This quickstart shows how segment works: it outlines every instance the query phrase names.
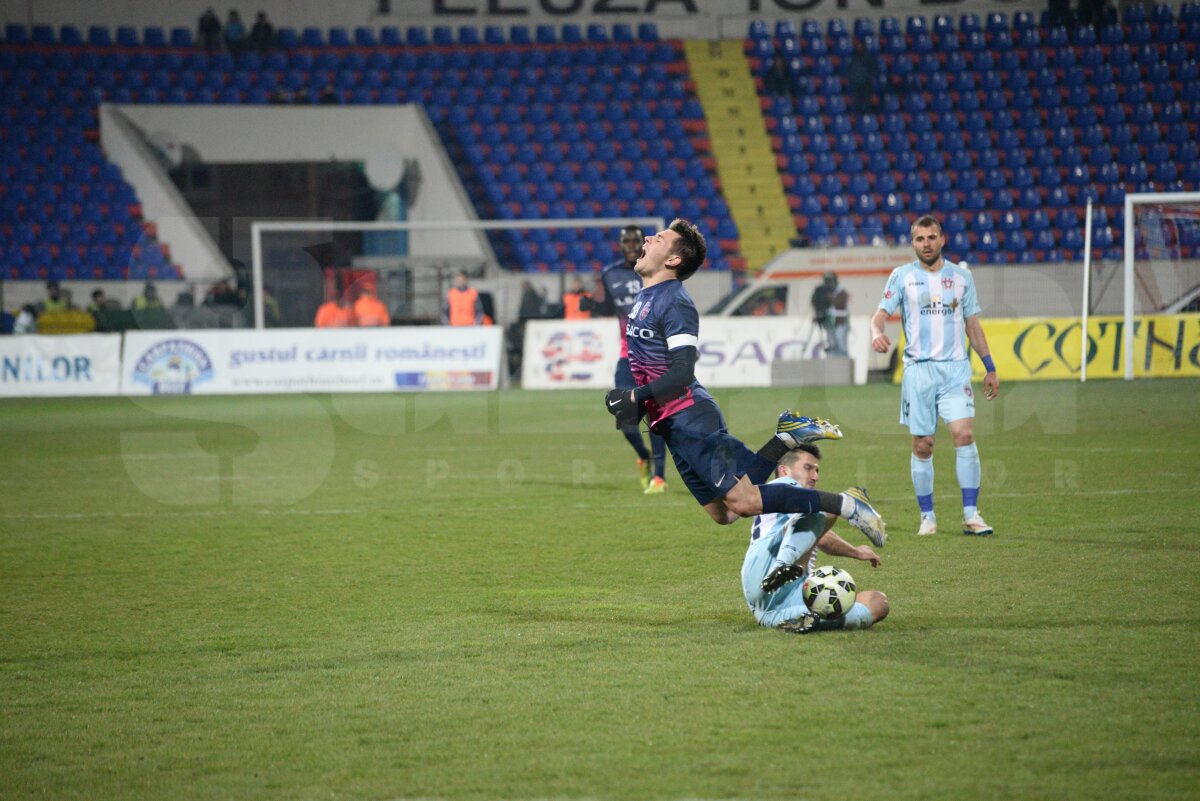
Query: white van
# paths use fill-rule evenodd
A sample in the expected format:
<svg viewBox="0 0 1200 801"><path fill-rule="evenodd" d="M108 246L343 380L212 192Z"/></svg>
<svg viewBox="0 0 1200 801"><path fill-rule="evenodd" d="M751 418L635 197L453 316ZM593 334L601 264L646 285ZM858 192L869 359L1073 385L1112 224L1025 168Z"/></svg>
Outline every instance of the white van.
<svg viewBox="0 0 1200 801"><path fill-rule="evenodd" d="M840 285L848 292L851 326L869 326L869 320L878 307L887 279L894 268L914 259L912 247L900 246L791 250L774 259L746 287L730 292L708 311L708 315L729 317L785 315L811 320L814 316L812 304L813 293L828 272L836 273ZM893 345L888 355L871 352L869 370L885 370L894 366L895 346L900 336L899 316L895 316L886 322L885 331ZM817 343L823 338L822 330L813 322L812 336Z"/></svg>

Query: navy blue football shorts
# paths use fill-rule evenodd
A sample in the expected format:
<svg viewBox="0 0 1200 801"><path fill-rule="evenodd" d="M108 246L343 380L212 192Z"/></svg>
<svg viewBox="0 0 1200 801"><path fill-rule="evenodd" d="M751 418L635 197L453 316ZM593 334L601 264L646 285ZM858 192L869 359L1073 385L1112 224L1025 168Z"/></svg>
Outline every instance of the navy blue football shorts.
<svg viewBox="0 0 1200 801"><path fill-rule="evenodd" d="M729 434L722 412L712 399L702 399L657 424L651 430L664 439L680 475L688 489L700 504L704 505L724 497L736 483L739 477L749 471L756 457L741 441Z"/></svg>

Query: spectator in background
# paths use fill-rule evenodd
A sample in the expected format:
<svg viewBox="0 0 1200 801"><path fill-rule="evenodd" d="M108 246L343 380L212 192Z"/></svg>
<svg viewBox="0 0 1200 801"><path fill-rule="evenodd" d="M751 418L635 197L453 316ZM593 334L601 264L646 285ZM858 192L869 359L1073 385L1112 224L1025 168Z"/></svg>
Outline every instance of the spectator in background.
<svg viewBox="0 0 1200 801"><path fill-rule="evenodd" d="M249 37L249 43L251 47L260 53L264 53L271 49L274 43L275 32L273 26L268 20L265 12L259 11L257 15Z"/></svg>
<svg viewBox="0 0 1200 801"><path fill-rule="evenodd" d="M158 295L156 287L153 283L148 281L144 285L142 294L135 297L130 307L132 311L160 310L164 309L164 305Z"/></svg>
<svg viewBox="0 0 1200 801"><path fill-rule="evenodd" d="M220 21L213 8L209 7L198 20L197 38L202 47L210 53L220 49L222 28Z"/></svg>
<svg viewBox="0 0 1200 801"><path fill-rule="evenodd" d="M548 317L548 305L544 296L539 290L532 285L530 281L522 281L522 293L518 315L519 321L523 322L529 319L539 319Z"/></svg>
<svg viewBox="0 0 1200 801"><path fill-rule="evenodd" d="M348 298L342 295L328 300L318 308L314 322L315 327L352 327L356 325L354 310Z"/></svg>
<svg viewBox="0 0 1200 801"><path fill-rule="evenodd" d="M353 309L357 326L370 327L388 326L390 322L390 316L387 306L376 296L373 288L369 286L363 286L359 290Z"/></svg>
<svg viewBox="0 0 1200 801"><path fill-rule="evenodd" d="M874 55L867 51L863 42L856 38L853 47L853 51L849 59L846 73L854 111L859 114L874 113L876 106L876 87L879 75L879 65Z"/></svg>
<svg viewBox="0 0 1200 801"><path fill-rule="evenodd" d="M466 271L460 271L455 276L454 283L448 291L442 315L442 321L444 325L459 326L483 325L483 310L478 291L469 285L469 280Z"/></svg>
<svg viewBox="0 0 1200 801"><path fill-rule="evenodd" d="M245 49L247 33L238 11L230 9L224 28L224 39L227 49L232 53L236 54Z"/></svg>
<svg viewBox="0 0 1200 801"><path fill-rule="evenodd" d="M1071 19L1070 0L1048 0L1047 11L1047 27L1066 26Z"/></svg>
<svg viewBox="0 0 1200 801"><path fill-rule="evenodd" d="M207 293L203 305L210 307L239 307L243 306L243 300L226 279L221 279Z"/></svg>
<svg viewBox="0 0 1200 801"><path fill-rule="evenodd" d="M282 315L280 306L271 288L264 286L262 296L265 327L279 327L282 322ZM248 309L249 315L249 325L254 326L253 313L253 309Z"/></svg>
<svg viewBox="0 0 1200 801"><path fill-rule="evenodd" d="M849 356L848 349L849 316L848 303L848 292L839 283L836 274L827 272L826 277L833 276L834 286L831 292L831 307L830 312L831 322L828 354L832 356L845 357Z"/></svg>
<svg viewBox="0 0 1200 801"><path fill-rule="evenodd" d="M37 327L37 319L38 313L36 307L32 304L25 304L21 308L13 324L12 334L36 334L38 330Z"/></svg>
<svg viewBox="0 0 1200 801"><path fill-rule="evenodd" d="M91 302L87 308L88 312L94 315L101 312L117 308L116 302L108 299L103 289L97 288L91 293Z"/></svg>
<svg viewBox="0 0 1200 801"><path fill-rule="evenodd" d="M848 355L847 347L849 315L848 310L848 293L840 286L837 274L831 271L824 274L822 283L814 289L811 299L815 323L820 327L824 335L826 351L827 355L842 356Z"/></svg>
<svg viewBox="0 0 1200 801"><path fill-rule="evenodd" d="M585 303L585 299L590 300L592 295L585 291L582 280L578 277L574 277L571 281L570 287L562 296L563 318L568 320L579 319L590 319L591 313L581 308L581 304Z"/></svg>
<svg viewBox="0 0 1200 801"><path fill-rule="evenodd" d="M768 94L779 96L790 96L794 94L785 59L782 54L776 53L764 76L764 87Z"/></svg>
<svg viewBox="0 0 1200 801"><path fill-rule="evenodd" d="M340 103L341 99L338 92L331 83L326 83L319 93L318 103L324 105L335 105Z"/></svg>
<svg viewBox="0 0 1200 801"><path fill-rule="evenodd" d="M45 298L39 302L35 308L36 312L39 316L45 312L52 312L67 311L73 308L68 294L63 292L58 281L50 280L45 284L47 294Z"/></svg>

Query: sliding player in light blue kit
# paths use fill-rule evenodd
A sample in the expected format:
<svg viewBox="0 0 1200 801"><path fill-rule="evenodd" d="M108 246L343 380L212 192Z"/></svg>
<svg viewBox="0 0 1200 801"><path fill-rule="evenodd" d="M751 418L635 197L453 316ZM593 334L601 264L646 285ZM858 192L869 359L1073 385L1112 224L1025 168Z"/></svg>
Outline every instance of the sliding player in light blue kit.
<svg viewBox="0 0 1200 801"><path fill-rule="evenodd" d="M934 475L932 453L938 417L946 421L956 449L958 481L962 492L964 534L989 535L994 531L982 518L977 507L981 481L981 464L973 433L974 399L971 384L971 367L964 341L968 340L987 370L983 383L987 401L996 398L1000 384L979 317L980 310L971 273L966 268L942 258L945 236L938 219L926 214L912 224L910 234L917 260L896 268L889 277L881 302L871 321L873 349L886 354L891 344L883 329L885 320L900 309L905 340L900 423L908 425L912 438L911 475L921 514L918 535L931 535L937 531L933 500Z"/></svg>
<svg viewBox="0 0 1200 801"><path fill-rule="evenodd" d="M809 514L761 514L752 523L750 545L743 562L742 573L743 592L749 607L760 625L800 634L820 629L860 629L869 627L889 615L888 597L877 591L858 591L854 606L839 620L822 620L810 611L803 600L803 584L815 565L817 549L829 555L860 559L878 568L881 560L870 547L851 545L831 530L839 517L821 512ZM813 489L819 481L821 451L815 444L802 444L782 457L773 484L787 484Z"/></svg>

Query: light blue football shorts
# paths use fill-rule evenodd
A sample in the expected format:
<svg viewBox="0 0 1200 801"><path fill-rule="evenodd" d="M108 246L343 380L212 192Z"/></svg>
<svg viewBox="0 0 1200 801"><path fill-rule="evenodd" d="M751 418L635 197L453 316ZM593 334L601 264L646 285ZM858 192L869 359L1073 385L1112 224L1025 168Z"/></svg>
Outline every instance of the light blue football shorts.
<svg viewBox="0 0 1200 801"><path fill-rule="evenodd" d="M924 361L906 365L902 376L900 424L907 425L912 436L931 436L936 432L938 416L947 422L974 417L974 402L971 384L971 368L968 360L954 361Z"/></svg>

